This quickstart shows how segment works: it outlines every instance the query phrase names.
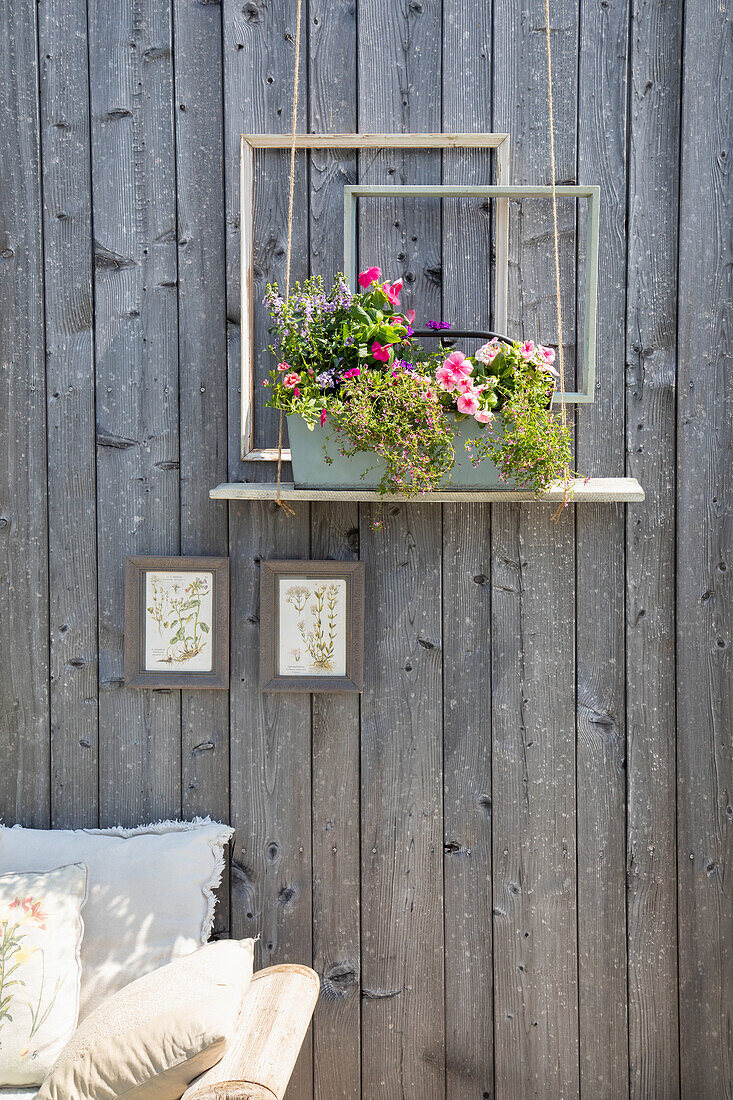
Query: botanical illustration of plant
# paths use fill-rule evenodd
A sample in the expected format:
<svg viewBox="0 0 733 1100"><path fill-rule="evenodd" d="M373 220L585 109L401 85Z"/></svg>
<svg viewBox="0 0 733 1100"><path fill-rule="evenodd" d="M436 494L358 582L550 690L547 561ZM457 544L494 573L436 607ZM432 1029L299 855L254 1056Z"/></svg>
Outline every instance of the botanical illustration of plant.
<svg viewBox="0 0 733 1100"><path fill-rule="evenodd" d="M297 585L291 585L286 592L286 601L292 605L298 613L302 613L308 602L310 595L310 591L307 586Z"/></svg>
<svg viewBox="0 0 733 1100"><path fill-rule="evenodd" d="M151 575L153 595L152 604L147 607L147 611L158 625L160 632L167 635L166 650L161 662L181 664L197 656L205 648L211 625L201 617L202 600L209 591L209 582L206 577L196 576L185 586L175 581L167 585L162 583L158 577Z"/></svg>
<svg viewBox="0 0 733 1100"><path fill-rule="evenodd" d="M309 627L303 619L297 625L306 648L310 655L315 669L326 672L332 671L337 629L336 612L338 588L335 584L318 586L313 593L314 603L310 609L313 622Z"/></svg>
<svg viewBox="0 0 733 1100"><path fill-rule="evenodd" d="M28 927L34 924L41 930L45 932L47 916L42 907L42 902L29 895L23 898L15 897L0 920L0 1030L6 1022L12 1022L13 1018L11 1012L12 1004L27 984L18 972L36 952L40 950L42 973L37 1002L25 1001L31 1013L31 1024L28 1037L29 1044L52 1010L64 979L59 976L53 992L44 1007L45 967L45 954L41 948L34 948L26 945Z"/></svg>

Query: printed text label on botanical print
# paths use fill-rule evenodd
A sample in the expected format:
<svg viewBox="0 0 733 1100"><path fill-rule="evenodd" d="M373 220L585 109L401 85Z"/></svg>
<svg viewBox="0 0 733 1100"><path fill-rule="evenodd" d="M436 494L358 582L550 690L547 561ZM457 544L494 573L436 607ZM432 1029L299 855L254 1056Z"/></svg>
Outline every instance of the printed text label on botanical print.
<svg viewBox="0 0 733 1100"><path fill-rule="evenodd" d="M278 601L279 633L278 644L278 671L279 675L326 676L346 676L347 618L346 580L342 578L307 579L290 576L279 580Z"/></svg>
<svg viewBox="0 0 733 1100"><path fill-rule="evenodd" d="M149 671L174 670L195 671L212 671L213 573L149 572L145 576L145 669Z"/></svg>

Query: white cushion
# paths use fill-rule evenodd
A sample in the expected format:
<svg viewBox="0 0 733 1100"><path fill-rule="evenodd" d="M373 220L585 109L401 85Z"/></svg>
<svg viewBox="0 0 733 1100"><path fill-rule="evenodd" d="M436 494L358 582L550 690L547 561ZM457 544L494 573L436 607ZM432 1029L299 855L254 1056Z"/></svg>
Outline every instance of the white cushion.
<svg viewBox="0 0 733 1100"><path fill-rule="evenodd" d="M135 981L109 998L82 1022L41 1087L38 1100L117 1100L118 1096L139 1100L179 1100L190 1082L218 1062L235 1031L244 996L251 980L254 940L225 940L205 945L197 951Z"/></svg>
<svg viewBox="0 0 733 1100"><path fill-rule="evenodd" d="M78 1017L81 967L79 953L84 928L81 913L86 893L87 872L83 865L75 864L44 872L11 873L0 875L0 1086L27 1086L40 1084L74 1031Z"/></svg>
<svg viewBox="0 0 733 1100"><path fill-rule="evenodd" d="M139 977L197 949L209 939L215 907L214 890L220 881L224 865L224 849L234 830L204 818L190 823L166 822L131 830L40 830L0 827L0 871L47 870L72 862L82 862L88 867L88 897L84 912L85 931L81 952L82 976L79 1020L85 1018L103 999Z"/></svg>

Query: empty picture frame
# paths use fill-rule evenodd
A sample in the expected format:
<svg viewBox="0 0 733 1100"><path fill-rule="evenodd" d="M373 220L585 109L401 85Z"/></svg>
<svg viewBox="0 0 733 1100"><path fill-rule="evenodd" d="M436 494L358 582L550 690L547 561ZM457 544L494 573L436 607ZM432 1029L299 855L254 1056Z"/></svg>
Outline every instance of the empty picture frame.
<svg viewBox="0 0 733 1100"><path fill-rule="evenodd" d="M254 312L253 229L254 189L254 149L286 150L291 146L291 137L283 134L245 134L240 136L241 323L241 458L247 461L277 462L278 448L254 448L254 353L253 330ZM421 150L452 149L494 149L496 153L496 178L499 185L509 184L509 135L504 133L372 134L297 134L295 143L296 149L388 149ZM495 292L495 319L500 331L507 321L508 265L497 273ZM507 255L509 215L509 200L499 199L497 206L496 231L496 255ZM290 450L282 449L282 461L290 461Z"/></svg>
<svg viewBox="0 0 733 1100"><path fill-rule="evenodd" d="M357 241L357 202L360 197L386 197L401 196L455 198L478 197L491 198L507 203L513 199L552 198L553 188L549 185L498 185L494 186L456 185L345 185L344 190L344 272L352 287L356 287ZM584 198L588 203L585 237L585 276L583 330L583 354L580 375L581 383L578 390L555 395L558 400L562 398L567 403L590 403L594 401L595 382L598 264L600 188L596 185L556 185L555 192L558 198ZM496 250L497 286L508 287L508 271L509 251L507 238L505 246ZM506 311L502 319L496 314L496 329L505 333ZM506 296L501 299L506 310Z"/></svg>

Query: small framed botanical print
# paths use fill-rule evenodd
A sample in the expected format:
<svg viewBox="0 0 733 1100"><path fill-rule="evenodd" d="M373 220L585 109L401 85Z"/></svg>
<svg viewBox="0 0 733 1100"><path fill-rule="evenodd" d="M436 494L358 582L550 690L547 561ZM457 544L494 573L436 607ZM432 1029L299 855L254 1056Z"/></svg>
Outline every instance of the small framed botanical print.
<svg viewBox="0 0 733 1100"><path fill-rule="evenodd" d="M125 685L138 688L199 688L222 689L229 685L229 564L227 558L201 557L127 557L125 563L125 622L124 655Z"/></svg>
<svg viewBox="0 0 733 1100"><path fill-rule="evenodd" d="M359 692L363 690L364 642L364 564L358 562L313 561L262 561L260 584L260 690L265 691L286 691L317 692L328 691Z"/></svg>

